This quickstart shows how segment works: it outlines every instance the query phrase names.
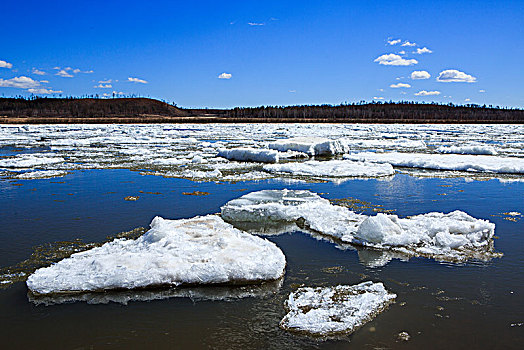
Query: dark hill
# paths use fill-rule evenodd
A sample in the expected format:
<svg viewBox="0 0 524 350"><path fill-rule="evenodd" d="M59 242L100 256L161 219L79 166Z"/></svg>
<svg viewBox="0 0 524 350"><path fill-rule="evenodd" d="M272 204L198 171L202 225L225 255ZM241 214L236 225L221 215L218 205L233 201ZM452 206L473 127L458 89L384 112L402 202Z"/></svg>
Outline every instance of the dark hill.
<svg viewBox="0 0 524 350"><path fill-rule="evenodd" d="M274 106L266 106L250 108L216 109L182 109L158 100L143 98L122 98L104 99L82 98L0 98L0 123L181 123L186 122L201 123L292 122L331 123L524 123L524 110L472 105L461 106L407 102L371 103L360 103L336 105Z"/></svg>

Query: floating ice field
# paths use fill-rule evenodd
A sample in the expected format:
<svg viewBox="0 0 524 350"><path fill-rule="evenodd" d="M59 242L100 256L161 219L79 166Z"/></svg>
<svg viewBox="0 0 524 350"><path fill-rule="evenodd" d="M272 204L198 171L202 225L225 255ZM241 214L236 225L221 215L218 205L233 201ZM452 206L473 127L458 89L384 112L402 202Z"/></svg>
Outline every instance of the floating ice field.
<svg viewBox="0 0 524 350"><path fill-rule="evenodd" d="M335 179L358 177L376 177L392 170L384 166L447 171L464 171L479 174L511 174L524 177L524 125L389 125L309 124L250 124L230 125L216 124L200 125L183 124L173 125L0 125L0 167L7 176L30 179L50 176L39 171L71 171L81 169L103 169L108 168L141 169L146 174L186 178L198 181L241 181L268 178ZM344 156L345 160L338 159L341 163L325 163ZM10 150L2 155L2 149ZM384 164L381 169L376 163Z"/></svg>

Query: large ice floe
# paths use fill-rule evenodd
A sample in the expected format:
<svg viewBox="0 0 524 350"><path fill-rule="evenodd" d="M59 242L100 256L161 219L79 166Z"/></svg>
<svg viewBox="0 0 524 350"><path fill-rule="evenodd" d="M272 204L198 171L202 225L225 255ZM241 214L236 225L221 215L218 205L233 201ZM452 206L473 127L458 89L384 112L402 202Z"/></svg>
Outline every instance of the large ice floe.
<svg viewBox="0 0 524 350"><path fill-rule="evenodd" d="M316 233L334 238L341 242L404 254L408 256L423 256L450 261L462 261L472 258L484 260L499 256L494 250L493 240L495 225L487 220L478 219L458 210L447 214L435 212L405 218L381 213L374 216L369 216L356 213L345 207L334 205L312 192L301 190L264 190L250 193L229 202L221 208L221 214L224 220L244 229L275 234L293 230L301 227Z"/></svg>
<svg viewBox="0 0 524 350"><path fill-rule="evenodd" d="M390 304L395 301L396 295L386 290L382 283L375 283L368 281L354 286L340 285L333 287L302 287L291 293L285 303L285 308L289 311L281 321L280 326L286 330L320 336L326 336L351 333L374 318Z"/></svg>
<svg viewBox="0 0 524 350"><path fill-rule="evenodd" d="M345 149L343 144L338 140L333 140L321 137L294 137L296 138L280 139L274 142L269 143L268 148L284 152L291 151L303 152L311 156L329 156L344 153Z"/></svg>
<svg viewBox="0 0 524 350"><path fill-rule="evenodd" d="M499 153L495 147L488 145L476 144L478 145L472 145L450 146L442 146L437 148L436 151L440 153L461 154L484 155L496 155Z"/></svg>
<svg viewBox="0 0 524 350"><path fill-rule="evenodd" d="M342 177L377 177L394 175L395 171L390 164L379 164L368 162L341 160L320 161L310 160L312 161L277 164L269 164L264 166L263 169L271 173L296 175L301 176L307 176L316 178L329 177L341 178Z"/></svg>
<svg viewBox="0 0 524 350"><path fill-rule="evenodd" d="M358 161L381 163L388 163L394 166L438 170L448 170L472 172L482 172L508 174L524 174L524 158L477 155L437 154L407 153L391 152L382 153L362 152L361 153L345 154L343 158Z"/></svg>
<svg viewBox="0 0 524 350"><path fill-rule="evenodd" d="M66 293L118 289L129 289L156 286L166 286L216 284L230 283L245 284L278 279L284 274L285 258L281 250L274 244L266 240L241 231L226 223L215 214L191 219L169 220L157 217L152 221L150 230L138 239L117 239L96 248L75 254L51 266L37 270L27 279L27 286L34 294Z"/></svg>

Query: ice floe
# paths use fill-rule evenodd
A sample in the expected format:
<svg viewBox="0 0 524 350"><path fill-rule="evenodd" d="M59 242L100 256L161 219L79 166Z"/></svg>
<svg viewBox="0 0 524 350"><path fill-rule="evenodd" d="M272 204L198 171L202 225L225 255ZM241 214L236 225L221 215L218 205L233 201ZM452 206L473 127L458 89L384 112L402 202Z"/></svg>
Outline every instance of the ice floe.
<svg viewBox="0 0 524 350"><path fill-rule="evenodd" d="M379 164L368 162L341 160L319 161L311 160L310 161L279 164L271 164L263 166L263 170L273 173L315 177L376 177L393 175L395 172L393 168L390 164Z"/></svg>
<svg viewBox="0 0 524 350"><path fill-rule="evenodd" d="M59 163L66 161L64 158L48 153L37 154L33 153L34 154L20 154L10 158L6 158L0 159L0 168L28 168L45 165Z"/></svg>
<svg viewBox="0 0 524 350"><path fill-rule="evenodd" d="M386 290L383 284L369 281L354 285L340 285L333 287L302 287L291 293L285 303L285 307L288 311L279 326L286 330L318 336L326 336L352 333L360 327L374 318L395 300L396 295Z"/></svg>
<svg viewBox="0 0 524 350"><path fill-rule="evenodd" d="M394 166L439 170L450 170L455 171L478 172L498 173L507 174L524 174L524 158L494 156L478 155L438 154L409 153L389 152L384 153L362 152L361 153L345 154L343 158L357 161L361 161L381 163L388 163Z"/></svg>
<svg viewBox="0 0 524 350"><path fill-rule="evenodd" d="M265 190L250 193L229 202L221 208L222 218L240 228L256 232L275 234L302 228L340 240L341 242L404 254L408 256L424 256L446 261L462 261L470 258L481 259L488 259L501 255L494 252L493 240L495 225L487 220L477 219L459 210L447 214L435 212L405 218L381 213L374 216L369 216L356 213L345 207L335 205L314 193L302 190Z"/></svg>
<svg viewBox="0 0 524 350"><path fill-rule="evenodd" d="M488 145L465 145L463 146L444 146L438 147L436 151L440 153L462 154L483 155L496 155L499 153L495 147Z"/></svg>
<svg viewBox="0 0 524 350"><path fill-rule="evenodd" d="M278 279L283 275L286 262L282 251L274 244L266 240L241 231L224 222L221 218L215 215L210 215L191 219L169 220L157 217L152 221L150 230L138 239L117 239L96 248L75 254L53 265L36 270L27 280L27 287L36 294L63 293L120 289L129 289L153 286L233 283L244 284Z"/></svg>
<svg viewBox="0 0 524 350"><path fill-rule="evenodd" d="M341 154L345 151L343 144L338 140L333 140L325 138L308 136L310 137L298 137L286 139L280 139L274 142L269 143L268 148L284 152L291 151L295 151L305 153L311 156L327 156Z"/></svg>
<svg viewBox="0 0 524 350"><path fill-rule="evenodd" d="M277 163L280 159L297 158L306 158L309 156L307 154L300 152L292 151L282 152L270 149L265 149L245 147L238 147L240 148L226 149L219 149L218 156L231 160L247 162Z"/></svg>
<svg viewBox="0 0 524 350"><path fill-rule="evenodd" d="M14 178L27 180L34 179L42 179L47 178L62 177L68 174L67 173L66 171L52 170L43 170L41 171L33 171L21 173L17 175L13 176L16 177Z"/></svg>

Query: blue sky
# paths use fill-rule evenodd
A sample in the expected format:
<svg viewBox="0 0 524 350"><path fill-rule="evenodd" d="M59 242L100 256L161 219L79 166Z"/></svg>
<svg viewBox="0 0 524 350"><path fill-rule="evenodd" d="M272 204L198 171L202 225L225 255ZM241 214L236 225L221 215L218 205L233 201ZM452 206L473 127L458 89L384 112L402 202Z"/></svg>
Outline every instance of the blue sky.
<svg viewBox="0 0 524 350"><path fill-rule="evenodd" d="M338 103L365 100L405 100L487 104L524 108L524 1L251 1L23 1L11 1L2 3L0 59L0 96L31 95L92 95L134 94L172 101L183 107L217 107Z"/></svg>

